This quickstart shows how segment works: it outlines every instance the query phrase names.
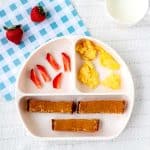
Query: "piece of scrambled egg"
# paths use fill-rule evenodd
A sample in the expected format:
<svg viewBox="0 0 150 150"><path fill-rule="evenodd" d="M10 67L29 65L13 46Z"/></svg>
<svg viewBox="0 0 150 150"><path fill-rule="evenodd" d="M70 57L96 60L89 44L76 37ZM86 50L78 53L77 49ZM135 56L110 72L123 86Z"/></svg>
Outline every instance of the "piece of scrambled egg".
<svg viewBox="0 0 150 150"><path fill-rule="evenodd" d="M122 88L121 87L121 76L119 74L115 73L111 73L110 75L103 80L101 81L102 85L112 89L115 90Z"/></svg>
<svg viewBox="0 0 150 150"><path fill-rule="evenodd" d="M97 48L96 50L94 42L91 41L86 39L85 40L84 39L80 40L79 42L77 42L76 46L76 50L84 60L92 60L96 58L97 54Z"/></svg>
<svg viewBox="0 0 150 150"><path fill-rule="evenodd" d="M78 75L78 80L87 86L91 88L95 88L100 84L99 75L95 68L94 69L94 65L89 61L85 61L85 62L81 67L79 70Z"/></svg>
<svg viewBox="0 0 150 150"><path fill-rule="evenodd" d="M112 70L119 70L120 68L120 64L112 57L114 56L112 56L107 52L105 50L101 49L100 52L99 58L101 65Z"/></svg>

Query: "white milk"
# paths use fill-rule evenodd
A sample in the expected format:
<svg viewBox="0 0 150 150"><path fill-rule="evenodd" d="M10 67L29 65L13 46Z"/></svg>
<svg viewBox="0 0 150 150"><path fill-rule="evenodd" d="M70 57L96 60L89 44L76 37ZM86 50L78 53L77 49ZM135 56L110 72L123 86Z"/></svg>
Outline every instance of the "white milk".
<svg viewBox="0 0 150 150"><path fill-rule="evenodd" d="M106 0L106 3L109 14L116 20L121 23L126 24L134 24L136 23L143 18L148 8L149 2L149 0Z"/></svg>

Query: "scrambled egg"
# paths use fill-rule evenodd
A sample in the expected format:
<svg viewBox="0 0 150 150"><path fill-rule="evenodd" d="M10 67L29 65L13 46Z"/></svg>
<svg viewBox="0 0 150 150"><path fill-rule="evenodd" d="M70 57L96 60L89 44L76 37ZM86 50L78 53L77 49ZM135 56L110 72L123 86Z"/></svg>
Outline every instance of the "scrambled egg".
<svg viewBox="0 0 150 150"><path fill-rule="evenodd" d="M120 64L112 57L114 56L112 56L101 47L93 42L87 39L83 39L79 41L76 45L76 50L84 60L92 60L96 58L97 54L98 51L100 53L99 57L101 65L108 68L109 69L113 70L117 70L120 69Z"/></svg>
<svg viewBox="0 0 150 150"><path fill-rule="evenodd" d="M78 73L78 80L84 84L91 88L95 88L100 84L99 75L95 68L94 69L94 65L89 61L86 61L81 67Z"/></svg>
<svg viewBox="0 0 150 150"><path fill-rule="evenodd" d="M76 50L84 60L92 60L96 58L97 54L97 49L95 48L95 44L91 41L86 39L84 40L80 40L76 45Z"/></svg>
<svg viewBox="0 0 150 150"><path fill-rule="evenodd" d="M121 87L121 79L120 75L115 73L112 73L102 81L102 85L115 90L118 89L122 88Z"/></svg>
<svg viewBox="0 0 150 150"><path fill-rule="evenodd" d="M120 64L107 52L102 49L101 48L99 58L101 65L108 68L112 70L116 70L120 69Z"/></svg>
<svg viewBox="0 0 150 150"><path fill-rule="evenodd" d="M90 40L86 39L83 39L76 43L76 52L78 52L83 60L86 60L79 70L78 75L78 80L85 85L89 87L94 89L95 88L100 84L99 75L91 61L95 59L97 57L97 53L99 53L99 59L100 63L102 66L112 70L118 70L120 69L120 65L115 59L115 58L102 48L102 47L95 43ZM104 79L101 83L104 86L115 90L116 89L120 89L121 87L121 77L119 74L115 73L112 72L111 74Z"/></svg>

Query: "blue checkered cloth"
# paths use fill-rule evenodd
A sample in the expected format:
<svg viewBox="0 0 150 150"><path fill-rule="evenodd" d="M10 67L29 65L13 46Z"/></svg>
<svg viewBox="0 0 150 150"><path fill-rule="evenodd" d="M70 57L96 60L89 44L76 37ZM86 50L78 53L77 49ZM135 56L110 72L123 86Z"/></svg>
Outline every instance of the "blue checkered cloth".
<svg viewBox="0 0 150 150"><path fill-rule="evenodd" d="M70 0L18 0L14 0L2 8L0 8L0 93L3 98L8 101L14 99L16 77L17 77L19 69L24 62L27 58L38 46L55 37L66 35L90 35L90 34L78 14L76 10L73 6ZM24 32L24 36L21 45L16 45L8 41L5 36L5 31L3 30L3 26L9 27L17 24L21 24ZM33 23L30 18L30 14L31 8L39 3L47 12L47 18L44 22L40 23Z"/></svg>

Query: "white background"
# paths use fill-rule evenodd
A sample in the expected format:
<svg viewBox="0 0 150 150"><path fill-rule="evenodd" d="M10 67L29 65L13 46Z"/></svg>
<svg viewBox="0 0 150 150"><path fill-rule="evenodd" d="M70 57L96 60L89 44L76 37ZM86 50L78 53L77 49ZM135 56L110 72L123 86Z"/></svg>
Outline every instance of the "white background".
<svg viewBox="0 0 150 150"><path fill-rule="evenodd" d="M100 141L70 142L66 141L62 142L57 142L41 141L30 137L23 128L21 123L16 112L15 103L14 101L8 103L4 101L0 100L0 150L35 150L54 150L74 150L78 149L83 150L98 149L105 150L109 149L114 150L128 150L132 149L141 150L150 150L150 15L149 11L145 17L140 23L133 27L127 28L116 25L107 15L105 9L105 0L72 0L77 9L80 15L89 29L93 36L107 43L115 49L123 58L127 63L133 75L136 91L135 105L132 116L126 128L122 134L116 139L109 141ZM8 0L0 0L5 2Z"/></svg>

